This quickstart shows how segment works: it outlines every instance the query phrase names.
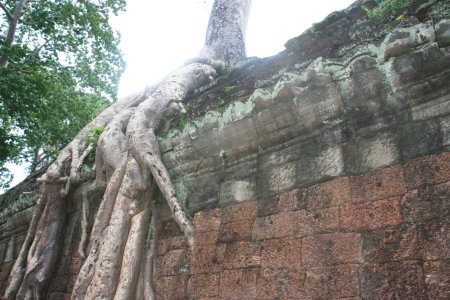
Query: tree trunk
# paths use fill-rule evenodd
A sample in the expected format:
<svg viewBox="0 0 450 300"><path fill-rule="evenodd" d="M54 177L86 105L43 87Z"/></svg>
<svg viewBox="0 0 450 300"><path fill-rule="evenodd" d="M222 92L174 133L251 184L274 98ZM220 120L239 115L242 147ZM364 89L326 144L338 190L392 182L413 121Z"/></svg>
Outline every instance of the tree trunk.
<svg viewBox="0 0 450 300"><path fill-rule="evenodd" d="M162 161L155 131L167 115L184 109L181 102L191 92L214 79L218 73L224 72L245 58L245 32L251 0L216 0L213 6L207 31L205 44L198 57L188 62L156 85L114 103L81 131L68 146L60 152L57 159L40 180L46 185L41 198L48 200L38 223L33 243L25 243L20 254L28 259L12 269L13 274L26 265L18 294L11 284L5 296L9 299L42 298L61 247L61 238L65 217L65 204L67 195L81 183L80 168L86 155L92 147L85 142L86 135L93 129L100 127L105 128L98 142L95 162L96 180L93 185L107 185L89 237L86 259L80 271L72 293L72 299L132 299L140 294L152 298L155 294L151 278L155 272L153 264L156 247L145 242L150 224L150 215L154 220L158 216L152 196L154 189L158 188L169 206L173 216L192 246L194 233L193 225L178 199L168 172ZM139 283L137 274L142 274L146 281ZM87 217L83 216L84 229ZM84 243L80 251L84 254Z"/></svg>
<svg viewBox="0 0 450 300"><path fill-rule="evenodd" d="M28 0L18 0L15 7L13 14L8 14L9 21L9 25L7 35L5 42L3 46L3 52L0 59L0 69L7 67L9 56L9 52L12 46L16 33L18 23L23 12L23 10Z"/></svg>

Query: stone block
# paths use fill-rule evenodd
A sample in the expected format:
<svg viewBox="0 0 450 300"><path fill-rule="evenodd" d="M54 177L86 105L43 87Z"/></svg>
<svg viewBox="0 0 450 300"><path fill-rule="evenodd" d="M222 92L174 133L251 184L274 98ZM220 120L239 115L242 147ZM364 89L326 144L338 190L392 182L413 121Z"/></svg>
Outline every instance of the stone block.
<svg viewBox="0 0 450 300"><path fill-rule="evenodd" d="M446 19L444 19L435 24L435 28L437 39L437 40L439 47L443 48L449 46L450 46L450 20Z"/></svg>
<svg viewBox="0 0 450 300"><path fill-rule="evenodd" d="M158 245L157 249L158 251L158 255L163 255L169 251L174 250L183 249L187 249L188 245L187 238L183 236L173 236L175 237L161 238L158 241Z"/></svg>
<svg viewBox="0 0 450 300"><path fill-rule="evenodd" d="M331 234L319 234L306 237L302 241L301 260L304 267L310 267L329 266L339 264L352 264L360 263L362 258L362 249L363 241L361 235L357 233L335 233Z"/></svg>
<svg viewBox="0 0 450 300"><path fill-rule="evenodd" d="M259 240L286 237L297 237L306 236L315 233L328 232L336 230L339 228L339 208L330 208L311 212L304 210L286 212L282 212L278 214L256 219L253 228L253 239Z"/></svg>
<svg viewBox="0 0 450 300"><path fill-rule="evenodd" d="M303 291L303 295L297 299L337 299L358 297L360 293L358 284L359 278L359 265L337 265L339 266L334 266L314 268L307 269L306 274L306 278Z"/></svg>
<svg viewBox="0 0 450 300"><path fill-rule="evenodd" d="M257 299L301 299L304 294L304 285L306 276L305 271L277 269L262 269L257 284L258 295Z"/></svg>
<svg viewBox="0 0 450 300"><path fill-rule="evenodd" d="M442 217L423 222L417 225L417 229L423 250L423 260L437 260L450 259L450 221L448 220L448 216L442 216Z"/></svg>
<svg viewBox="0 0 450 300"><path fill-rule="evenodd" d="M189 265L189 254L187 250L174 250L170 251L163 255L157 257L156 264L159 276L172 276L182 274L188 272Z"/></svg>
<svg viewBox="0 0 450 300"><path fill-rule="evenodd" d="M350 231L363 231L386 227L400 224L403 220L400 205L400 196L388 199L365 203L343 206L340 211L340 225L342 229Z"/></svg>
<svg viewBox="0 0 450 300"><path fill-rule="evenodd" d="M394 131L386 131L388 132L379 133L374 136L364 137L360 138L355 142L348 143L343 146L344 150L345 164L346 174L361 174L366 172L399 163L401 157L398 138L398 134Z"/></svg>
<svg viewBox="0 0 450 300"><path fill-rule="evenodd" d="M354 203L358 203L389 198L391 197L404 195L406 192L406 186L404 178L404 171L402 166L394 166L369 172L363 175L350 177L351 193L351 201Z"/></svg>
<svg viewBox="0 0 450 300"><path fill-rule="evenodd" d="M217 244L215 245L195 245L192 253L192 257L190 265L190 270L191 274L212 273L219 272L223 270L223 264L227 248L227 244Z"/></svg>
<svg viewBox="0 0 450 300"><path fill-rule="evenodd" d="M252 232L254 220L241 220L240 221L236 221L223 224L218 239L221 242L229 243L230 242L246 240L251 240L252 236Z"/></svg>
<svg viewBox="0 0 450 300"><path fill-rule="evenodd" d="M291 237L295 236L297 232L297 228L296 219L297 217L296 212L283 212L275 215L259 218L256 219L253 226L253 230L252 235L254 240L258 240L278 238L285 237Z"/></svg>
<svg viewBox="0 0 450 300"><path fill-rule="evenodd" d="M409 224L402 224L402 225L389 228L371 231L363 234L363 254L364 262L371 263L381 263L394 261L417 260L422 258L422 251L423 245L421 241L415 225Z"/></svg>
<svg viewBox="0 0 450 300"><path fill-rule="evenodd" d="M444 152L437 155L433 155L416 159L405 163L405 177L408 189L415 189L422 186L427 185L432 185L442 183L450 180L450 172L447 170L450 170L450 152Z"/></svg>
<svg viewBox="0 0 450 300"><path fill-rule="evenodd" d="M220 204L224 204L232 202L241 202L250 200L254 199L256 192L256 183L252 180L231 180L225 182L220 185L220 201L219 199Z"/></svg>
<svg viewBox="0 0 450 300"><path fill-rule="evenodd" d="M195 241L194 243L197 245L213 245L217 243L219 239L219 231L205 231L201 232L196 232L194 237Z"/></svg>
<svg viewBox="0 0 450 300"><path fill-rule="evenodd" d="M439 260L437 261L428 261L424 263L425 280L428 299L450 299L450 260Z"/></svg>
<svg viewBox="0 0 450 300"><path fill-rule="evenodd" d="M306 189L296 189L291 191L290 191L279 194L276 196L277 212L282 212L293 211L303 209L307 208L306 207Z"/></svg>
<svg viewBox="0 0 450 300"><path fill-rule="evenodd" d="M221 273L220 283L219 290L219 299L228 300L245 300L256 299L258 294L258 288L257 283L259 272L259 270L255 269L241 269L239 270L226 270Z"/></svg>
<svg viewBox="0 0 450 300"><path fill-rule="evenodd" d="M248 220L252 220L256 219L258 211L258 206L256 201L249 201L238 204L229 206L223 209L223 223L234 222L232 221Z"/></svg>
<svg viewBox="0 0 450 300"><path fill-rule="evenodd" d="M431 153L435 153L442 148L442 133L440 127L440 123L438 119L433 119L424 121L407 123L400 126L400 146L403 158L403 159L408 160L414 159Z"/></svg>
<svg viewBox="0 0 450 300"><path fill-rule="evenodd" d="M401 206L405 222L414 222L414 223L439 217L444 217L450 214L450 182L445 183L432 186L427 186L423 188L409 191L402 199Z"/></svg>
<svg viewBox="0 0 450 300"><path fill-rule="evenodd" d="M350 181L348 177L342 177L327 182L322 184L315 185L307 189L307 206L308 210L314 210L331 207L339 206L344 204L349 203L351 195L350 185Z"/></svg>
<svg viewBox="0 0 450 300"><path fill-rule="evenodd" d="M294 238L283 238L279 239L264 240L261 244L261 268L272 269L282 268L289 269L301 269L302 264L301 259L301 255L302 243L300 239Z"/></svg>
<svg viewBox="0 0 450 300"><path fill-rule="evenodd" d="M219 283L220 277L219 273L212 273L210 274L199 274L191 276L188 283L188 293L189 299L198 299L206 297L217 297L219 292Z"/></svg>
<svg viewBox="0 0 450 300"><path fill-rule="evenodd" d="M361 278L361 297L368 300L385 299L427 299L424 272L419 261L406 261L404 262L391 262L383 264L366 265L362 267Z"/></svg>
<svg viewBox="0 0 450 300"><path fill-rule="evenodd" d="M179 275L177 276L159 277L156 281L156 291L157 299L168 300L183 300L187 298L187 293L188 275Z"/></svg>
<svg viewBox="0 0 450 300"><path fill-rule="evenodd" d="M224 258L224 268L229 269L233 269L255 267L259 267L261 263L261 245L257 242L235 242L237 243L227 244L226 252Z"/></svg>
<svg viewBox="0 0 450 300"><path fill-rule="evenodd" d="M219 209L215 209L207 211L202 211L195 214L193 222L196 232L213 231L219 231L221 226L222 218L222 211Z"/></svg>

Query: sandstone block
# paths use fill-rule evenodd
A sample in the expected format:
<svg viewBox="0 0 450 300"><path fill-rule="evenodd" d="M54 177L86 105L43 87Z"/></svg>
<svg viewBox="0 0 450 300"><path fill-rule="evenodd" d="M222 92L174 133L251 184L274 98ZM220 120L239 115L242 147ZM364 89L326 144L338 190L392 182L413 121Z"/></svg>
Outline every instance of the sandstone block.
<svg viewBox="0 0 450 300"><path fill-rule="evenodd" d="M258 299L301 299L304 294L304 285L306 277L305 271L276 269L262 269L257 283Z"/></svg>
<svg viewBox="0 0 450 300"><path fill-rule="evenodd" d="M186 299L187 297L186 293L188 280L188 275L179 275L177 276L159 277L156 281L156 289L157 299L172 300L177 300Z"/></svg>
<svg viewBox="0 0 450 300"><path fill-rule="evenodd" d="M388 199L372 202L345 206L341 207L340 224L341 228L345 230L356 231L362 231L380 228L399 224L403 222L400 206L400 196Z"/></svg>
<svg viewBox="0 0 450 300"><path fill-rule="evenodd" d="M362 247L363 243L361 235L357 233L336 233L332 234L319 234L306 237L302 241L301 259L302 263L305 267L310 267L327 266L339 264L360 263L362 258Z"/></svg>
<svg viewBox="0 0 450 300"><path fill-rule="evenodd" d="M433 155L409 161L405 163L405 177L408 189L414 189L426 185L432 185L445 182L450 180L450 172L447 170L450 170L450 152L445 152L438 155Z"/></svg>
<svg viewBox="0 0 450 300"><path fill-rule="evenodd" d="M189 299L197 299L205 297L217 297L219 290L219 282L220 278L219 273L212 273L210 274L199 274L191 276L188 283L188 291Z"/></svg>
<svg viewBox="0 0 450 300"><path fill-rule="evenodd" d="M395 166L369 172L363 175L350 177L351 192L352 202L357 203L389 198L395 196L400 196L405 194L406 190L406 186L404 178L403 166Z"/></svg>
<svg viewBox="0 0 450 300"><path fill-rule="evenodd" d="M325 183L312 186L307 191L308 206L308 210L314 210L318 209L338 206L346 204L350 201L351 194L350 185L350 181L348 177L341 177Z"/></svg>
<svg viewBox="0 0 450 300"><path fill-rule="evenodd" d="M295 269L299 270L302 267L301 256L302 243L300 239L294 238L283 238L277 239L266 240L262 242L261 247L261 268L272 269L282 268L289 269Z"/></svg>
<svg viewBox="0 0 450 300"><path fill-rule="evenodd" d="M361 278L361 295L363 299L427 299L424 272L419 262L415 261L408 261L404 262L392 262L384 264L366 265L362 267Z"/></svg>
<svg viewBox="0 0 450 300"><path fill-rule="evenodd" d="M261 247L259 243L255 242L235 242L237 243L228 244L224 258L224 268L229 269L233 269L255 267L259 267L261 263Z"/></svg>
<svg viewBox="0 0 450 300"><path fill-rule="evenodd" d="M429 261L424 263L425 280L427 291L428 299L450 299L450 260L440 260L438 261Z"/></svg>
<svg viewBox="0 0 450 300"><path fill-rule="evenodd" d="M212 209L214 210L206 211L202 211L195 214L193 222L196 232L211 231L219 231L221 225L222 219L222 211L218 209Z"/></svg>
<svg viewBox="0 0 450 300"><path fill-rule="evenodd" d="M221 273L220 283L219 290L219 299L224 299L245 300L256 299L258 292L257 283L259 271L256 269L241 269L239 270L226 270Z"/></svg>
<svg viewBox="0 0 450 300"><path fill-rule="evenodd" d="M359 297L359 288L358 284L359 278L359 265L340 265L338 266L323 267L315 268L311 268L306 271L306 279L303 291L303 295L298 299L337 299Z"/></svg>

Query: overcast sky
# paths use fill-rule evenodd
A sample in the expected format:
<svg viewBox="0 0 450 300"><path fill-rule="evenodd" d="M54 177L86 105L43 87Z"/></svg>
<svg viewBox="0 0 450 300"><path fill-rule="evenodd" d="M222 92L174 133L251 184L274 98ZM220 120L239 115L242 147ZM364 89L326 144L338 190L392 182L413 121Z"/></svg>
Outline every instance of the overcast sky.
<svg viewBox="0 0 450 300"><path fill-rule="evenodd" d="M111 23L121 34L121 46L127 66L120 83L119 97L129 94L155 82L190 58L194 57L203 45L210 8L212 0L127 0L127 11L112 19ZM289 39L299 35L313 24L321 21L329 14L334 11L343 9L349 6L354 0L315 0L311 1L289 0L253 0L247 33L247 52L248 56L264 57L274 55L283 50L285 42ZM9 164L8 166L15 176L12 187L24 179L26 175L23 166L16 166Z"/></svg>
<svg viewBox="0 0 450 300"><path fill-rule="evenodd" d="M128 10L112 20L114 26L121 32L122 38L121 46L127 64L127 68L121 80L120 96L126 95L158 80L164 75L176 68L186 60L195 56L203 45L210 8L212 0L127 0ZM283 50L285 42L289 39L299 35L313 24L319 22L333 11L343 9L349 6L354 0L315 0L311 1L289 0L253 0L247 33L247 52L248 56L264 57L273 55Z"/></svg>

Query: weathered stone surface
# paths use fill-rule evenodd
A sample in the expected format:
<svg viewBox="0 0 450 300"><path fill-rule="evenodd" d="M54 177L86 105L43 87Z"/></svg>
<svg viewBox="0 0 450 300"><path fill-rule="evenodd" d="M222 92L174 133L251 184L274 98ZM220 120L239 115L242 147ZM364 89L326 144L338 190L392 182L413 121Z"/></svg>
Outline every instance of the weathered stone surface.
<svg viewBox="0 0 450 300"><path fill-rule="evenodd" d="M362 267L361 278L361 295L363 299L379 299L383 298L400 299L426 299L426 291L424 271L420 263L416 261L407 261L403 262L392 262L383 264L367 265Z"/></svg>
<svg viewBox="0 0 450 300"><path fill-rule="evenodd" d="M428 299L448 299L450 296L450 260L440 260L438 261L432 261L424 263L425 282L426 283L427 293Z"/></svg>
<svg viewBox="0 0 450 300"><path fill-rule="evenodd" d="M341 208L340 225L344 230L359 231L363 231L376 229L399 224L403 221L400 206L400 197L389 198L389 199L366 203L344 206Z"/></svg>
<svg viewBox="0 0 450 300"><path fill-rule="evenodd" d="M335 233L333 234L329 234L315 235L307 237L302 240L301 260L304 267L309 267L330 266L340 264L354 264L361 263L362 253L362 244L363 246L361 235L356 233Z"/></svg>
<svg viewBox="0 0 450 300"><path fill-rule="evenodd" d="M261 267L264 269L276 269L280 268L291 269L295 269L300 270L302 266L301 256L302 250L302 240L295 238L283 238L279 239L275 239L267 240L261 243Z"/></svg>
<svg viewBox="0 0 450 300"><path fill-rule="evenodd" d="M254 299L258 296L257 282L258 278L259 270L255 269L241 269L239 270L225 270L221 275L219 290L219 299L234 299L236 300L241 299L243 300L248 299Z"/></svg>

